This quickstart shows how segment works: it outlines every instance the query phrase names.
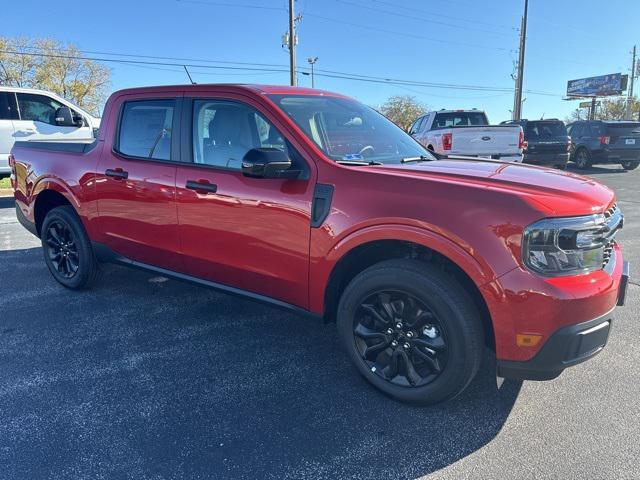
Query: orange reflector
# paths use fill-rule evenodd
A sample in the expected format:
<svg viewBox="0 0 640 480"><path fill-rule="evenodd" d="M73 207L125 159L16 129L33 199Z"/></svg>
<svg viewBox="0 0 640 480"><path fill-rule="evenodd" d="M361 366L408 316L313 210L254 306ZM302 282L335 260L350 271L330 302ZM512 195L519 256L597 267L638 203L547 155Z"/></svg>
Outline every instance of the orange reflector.
<svg viewBox="0 0 640 480"><path fill-rule="evenodd" d="M522 347L529 347L536 346L540 341L543 335L528 334L516 334L516 340L517 346Z"/></svg>

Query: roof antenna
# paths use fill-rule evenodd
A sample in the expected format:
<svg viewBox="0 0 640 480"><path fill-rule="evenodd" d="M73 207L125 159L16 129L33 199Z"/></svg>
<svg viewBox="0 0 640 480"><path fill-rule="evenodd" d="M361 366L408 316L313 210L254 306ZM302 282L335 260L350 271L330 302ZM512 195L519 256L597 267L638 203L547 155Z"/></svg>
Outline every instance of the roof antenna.
<svg viewBox="0 0 640 480"><path fill-rule="evenodd" d="M542 117L541 115L541 120L545 119L544 118L544 116L546 112L543 112Z"/></svg>
<svg viewBox="0 0 640 480"><path fill-rule="evenodd" d="M196 83L192 78L188 70L186 65L183 65L183 67L192 85L195 85Z"/></svg>

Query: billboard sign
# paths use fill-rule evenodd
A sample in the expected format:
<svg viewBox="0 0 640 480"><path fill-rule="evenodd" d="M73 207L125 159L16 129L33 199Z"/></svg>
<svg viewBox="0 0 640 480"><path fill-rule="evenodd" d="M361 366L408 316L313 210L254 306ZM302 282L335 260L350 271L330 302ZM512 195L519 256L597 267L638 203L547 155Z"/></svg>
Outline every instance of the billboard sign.
<svg viewBox="0 0 640 480"><path fill-rule="evenodd" d="M567 86L567 97L588 97L601 96L620 95L626 88L627 80L627 76L619 73L573 80L568 81Z"/></svg>

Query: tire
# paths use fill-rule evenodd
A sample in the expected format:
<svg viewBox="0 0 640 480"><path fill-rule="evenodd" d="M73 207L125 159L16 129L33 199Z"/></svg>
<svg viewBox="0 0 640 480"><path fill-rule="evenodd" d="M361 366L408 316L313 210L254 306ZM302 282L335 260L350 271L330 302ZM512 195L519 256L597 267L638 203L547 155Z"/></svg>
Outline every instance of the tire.
<svg viewBox="0 0 640 480"><path fill-rule="evenodd" d="M592 165L591 161L591 157L588 151L584 148L581 148L576 151L574 161L579 169L589 169Z"/></svg>
<svg viewBox="0 0 640 480"><path fill-rule="evenodd" d="M344 291L338 306L337 325L339 336L358 371L372 384L387 395L399 401L424 405L436 403L453 398L464 390L474 377L481 363L484 341L481 317L466 291L450 276L434 266L416 260L398 259L381 262L363 271L352 280ZM407 365L407 359L412 366L413 373Z"/></svg>
<svg viewBox="0 0 640 480"><path fill-rule="evenodd" d="M74 290L87 288L96 280L98 273L98 263L96 259L90 241L81 221L72 206L60 206L49 211L44 219L41 230L41 240L45 262L55 280L65 287Z"/></svg>
<svg viewBox="0 0 640 480"><path fill-rule="evenodd" d="M624 161L622 162L621 163L621 167L622 165L623 169L628 171L632 170L637 169L640 164L638 162Z"/></svg>

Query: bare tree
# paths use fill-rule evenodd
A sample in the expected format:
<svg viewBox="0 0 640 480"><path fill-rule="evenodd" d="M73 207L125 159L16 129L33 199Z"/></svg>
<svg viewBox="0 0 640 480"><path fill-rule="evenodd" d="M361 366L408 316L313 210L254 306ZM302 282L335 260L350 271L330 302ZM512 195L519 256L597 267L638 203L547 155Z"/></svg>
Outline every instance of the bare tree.
<svg viewBox="0 0 640 480"><path fill-rule="evenodd" d="M62 43L51 39L31 39L22 37L12 38L0 37L0 84L49 90L69 100L93 114L98 114L107 94L110 84L111 70L103 65L83 58L75 45Z"/></svg>
<svg viewBox="0 0 640 480"><path fill-rule="evenodd" d="M414 121L428 110L427 106L417 101L415 97L407 95L397 95L389 98L380 108L380 112L407 132Z"/></svg>
<svg viewBox="0 0 640 480"><path fill-rule="evenodd" d="M627 97L616 97L614 98L607 98L600 101L600 106L596 108L595 119L600 120L624 120L625 117ZM569 122L579 120L586 120L588 117L588 109L576 109L570 113L566 120ZM631 117L636 120L640 111L640 102L635 96L631 101Z"/></svg>

